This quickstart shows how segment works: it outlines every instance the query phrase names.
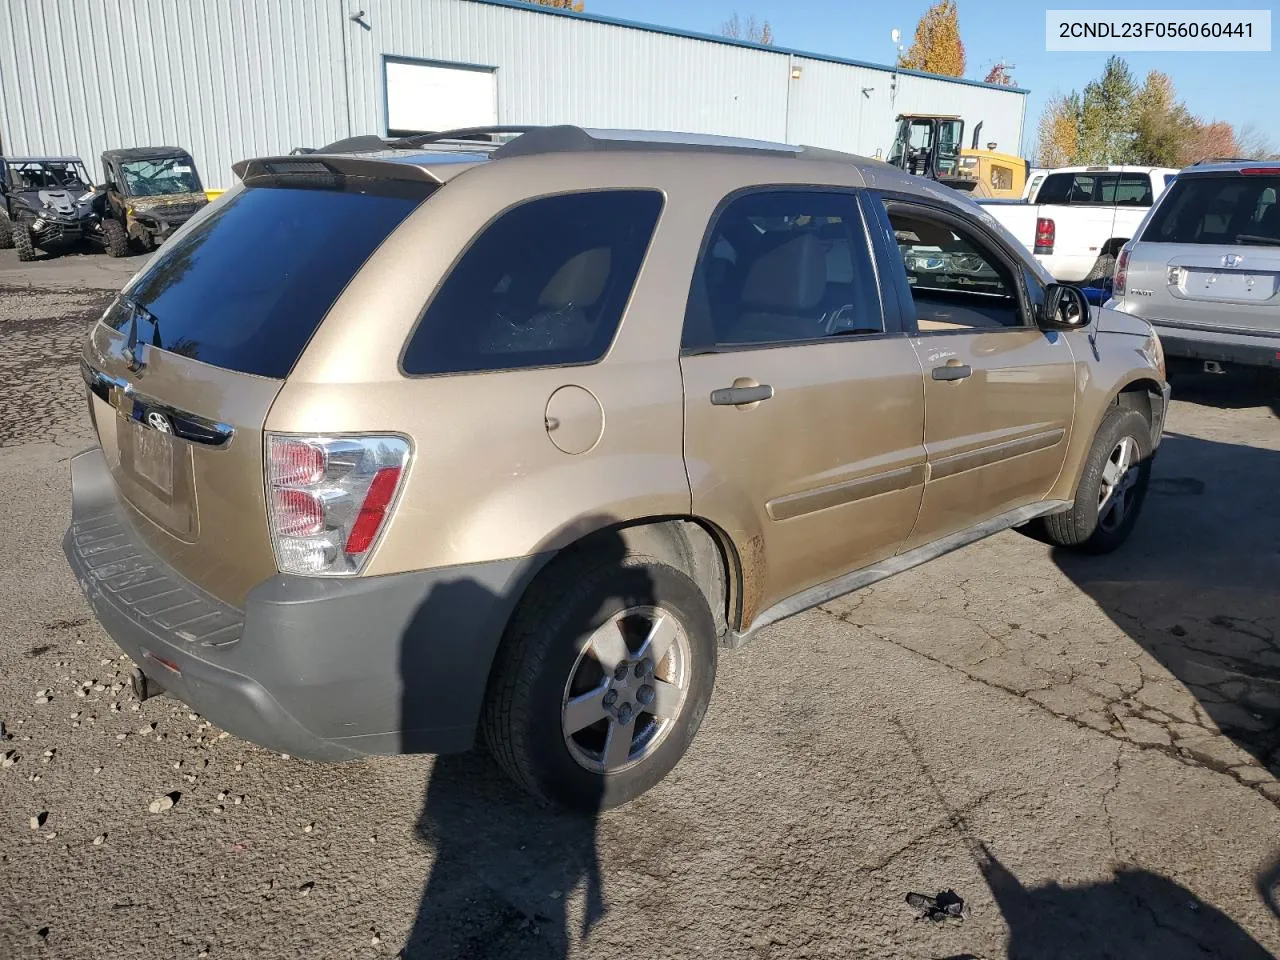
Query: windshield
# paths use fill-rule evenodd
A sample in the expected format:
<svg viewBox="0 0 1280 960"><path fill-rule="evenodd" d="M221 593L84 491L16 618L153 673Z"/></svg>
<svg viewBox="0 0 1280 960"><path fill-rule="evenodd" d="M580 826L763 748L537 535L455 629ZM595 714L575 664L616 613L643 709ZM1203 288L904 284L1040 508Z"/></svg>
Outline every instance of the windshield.
<svg viewBox="0 0 1280 960"><path fill-rule="evenodd" d="M1280 176L1235 176L1217 177L1193 176L1176 179L1165 200L1157 209L1143 235L1143 240L1161 243L1280 245Z"/></svg>
<svg viewBox="0 0 1280 960"><path fill-rule="evenodd" d="M933 123L929 120L902 120L890 154L889 163L903 168L904 153L913 166L923 166L925 157L933 146Z"/></svg>
<svg viewBox="0 0 1280 960"><path fill-rule="evenodd" d="M150 159L125 162L121 164L125 191L128 195L141 197L171 194L200 192L202 188L190 158L177 157L176 158Z"/></svg>
<svg viewBox="0 0 1280 960"><path fill-rule="evenodd" d="M47 161L29 162L15 161L10 164L12 182L17 190L71 190L89 189L90 180L83 164L78 161Z"/></svg>

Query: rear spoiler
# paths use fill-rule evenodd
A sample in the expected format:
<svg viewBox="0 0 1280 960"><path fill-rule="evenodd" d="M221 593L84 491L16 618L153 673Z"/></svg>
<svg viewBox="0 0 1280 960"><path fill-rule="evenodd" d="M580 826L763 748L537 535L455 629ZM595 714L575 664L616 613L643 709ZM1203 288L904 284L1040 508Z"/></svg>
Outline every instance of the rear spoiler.
<svg viewBox="0 0 1280 960"><path fill-rule="evenodd" d="M445 182L422 166L407 162L355 156L306 154L302 155L267 157L242 160L232 165L233 172L248 186L272 183L335 189L342 189L349 180L372 181L391 181L437 187Z"/></svg>

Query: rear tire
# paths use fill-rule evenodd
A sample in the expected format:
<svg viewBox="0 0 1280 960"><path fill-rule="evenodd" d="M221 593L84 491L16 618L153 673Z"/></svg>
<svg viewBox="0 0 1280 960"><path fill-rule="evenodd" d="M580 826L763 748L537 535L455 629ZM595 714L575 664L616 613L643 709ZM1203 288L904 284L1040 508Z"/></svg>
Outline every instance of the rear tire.
<svg viewBox="0 0 1280 960"><path fill-rule="evenodd" d="M36 259L36 250L30 230L24 223L18 222L13 225L11 233L12 244L16 251L18 260L22 262L29 262Z"/></svg>
<svg viewBox="0 0 1280 960"><path fill-rule="evenodd" d="M1103 418L1084 466L1072 510L1043 518L1043 535L1050 543L1092 554L1109 553L1123 544L1130 534L1141 510L1148 487L1152 460L1151 429L1147 419L1136 410L1114 405Z"/></svg>
<svg viewBox="0 0 1280 960"><path fill-rule="evenodd" d="M107 219L102 221L102 229L105 249L108 256L115 258L127 256L129 252L129 238L124 228L117 220Z"/></svg>
<svg viewBox="0 0 1280 960"><path fill-rule="evenodd" d="M493 757L511 778L540 800L590 814L628 802L654 786L674 768L696 734L711 698L717 659L717 634L709 606L696 584L682 572L649 556L621 553L615 558L588 550L563 557L536 579L509 625L492 672L482 722L485 741Z"/></svg>
<svg viewBox="0 0 1280 960"><path fill-rule="evenodd" d="M13 226L12 222L6 213L0 209L0 249L11 249L14 245L12 230Z"/></svg>

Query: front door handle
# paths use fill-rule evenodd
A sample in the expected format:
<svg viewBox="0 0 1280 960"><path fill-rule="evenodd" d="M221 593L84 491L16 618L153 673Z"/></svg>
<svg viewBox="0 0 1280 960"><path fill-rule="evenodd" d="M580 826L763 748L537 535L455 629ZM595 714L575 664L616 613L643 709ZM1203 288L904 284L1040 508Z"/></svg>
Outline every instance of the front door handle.
<svg viewBox="0 0 1280 960"><path fill-rule="evenodd" d="M969 378L972 374L971 366L962 363L949 361L947 364L932 368L932 379L940 381L955 381Z"/></svg>
<svg viewBox="0 0 1280 960"><path fill-rule="evenodd" d="M772 385L754 383L746 384L738 383L731 387L720 388L712 391L710 396L711 404L723 406L727 405L738 406L753 405L762 401L770 399L775 395Z"/></svg>

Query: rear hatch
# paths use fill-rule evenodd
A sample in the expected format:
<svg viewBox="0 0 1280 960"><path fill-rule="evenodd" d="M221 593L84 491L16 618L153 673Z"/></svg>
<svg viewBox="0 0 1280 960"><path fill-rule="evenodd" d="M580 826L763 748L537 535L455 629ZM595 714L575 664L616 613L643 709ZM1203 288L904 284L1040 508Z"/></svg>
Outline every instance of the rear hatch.
<svg viewBox="0 0 1280 960"><path fill-rule="evenodd" d="M1181 174L1150 218L1132 252L1127 276L1126 301L1146 319L1222 331L1280 334L1280 167L1259 167L1238 171L1197 174L1192 170Z"/></svg>
<svg viewBox="0 0 1280 960"><path fill-rule="evenodd" d="M245 176L245 183L186 225L121 293L89 335L82 361L94 424L121 497L135 511L134 524L150 546L184 576L220 599L239 606L248 590L276 572L264 496L263 427L275 396L332 304L374 250L438 184L434 183L324 173L326 160L289 164L283 173L259 166Z"/></svg>

